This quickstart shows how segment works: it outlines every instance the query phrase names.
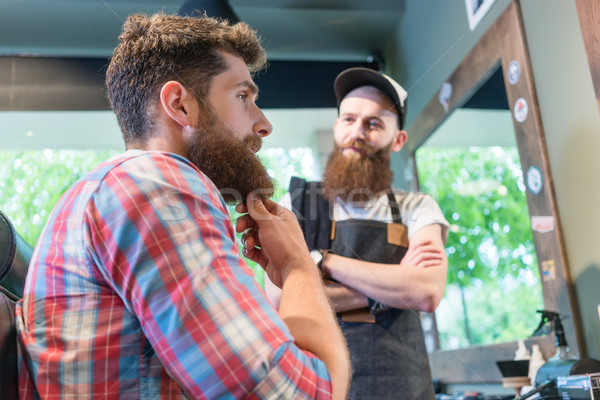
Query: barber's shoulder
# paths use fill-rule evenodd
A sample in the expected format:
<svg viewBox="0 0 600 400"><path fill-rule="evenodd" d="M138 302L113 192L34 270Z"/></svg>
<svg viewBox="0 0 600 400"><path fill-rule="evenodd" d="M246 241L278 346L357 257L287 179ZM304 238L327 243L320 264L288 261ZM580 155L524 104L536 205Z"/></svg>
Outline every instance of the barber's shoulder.
<svg viewBox="0 0 600 400"><path fill-rule="evenodd" d="M412 219L416 215L433 215L434 220L443 220L443 215L435 199L431 195L424 193L399 190L394 189L395 198L400 208L402 215L413 215Z"/></svg>
<svg viewBox="0 0 600 400"><path fill-rule="evenodd" d="M397 202L400 206L415 207L428 199L432 197L423 193L403 190L401 189L392 189Z"/></svg>

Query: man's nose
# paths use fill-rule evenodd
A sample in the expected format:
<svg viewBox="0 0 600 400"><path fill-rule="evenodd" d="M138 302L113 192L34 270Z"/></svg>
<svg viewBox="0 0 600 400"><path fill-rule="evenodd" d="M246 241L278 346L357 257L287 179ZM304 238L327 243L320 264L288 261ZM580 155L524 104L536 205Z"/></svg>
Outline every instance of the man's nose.
<svg viewBox="0 0 600 400"><path fill-rule="evenodd" d="M359 139L365 139L366 133L362 119L358 118L357 118L353 125L350 128L350 138L354 140Z"/></svg>
<svg viewBox="0 0 600 400"><path fill-rule="evenodd" d="M253 132L259 136L264 137L268 136L272 132L273 128L271 124L266 117L260 108L256 107L257 113L257 117L255 122L253 126Z"/></svg>

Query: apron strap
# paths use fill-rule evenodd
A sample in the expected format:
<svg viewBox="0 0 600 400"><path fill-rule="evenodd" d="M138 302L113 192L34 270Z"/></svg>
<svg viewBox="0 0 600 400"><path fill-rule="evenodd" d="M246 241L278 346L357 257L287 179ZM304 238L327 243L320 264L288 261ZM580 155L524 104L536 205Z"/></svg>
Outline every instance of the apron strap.
<svg viewBox="0 0 600 400"><path fill-rule="evenodd" d="M330 216L332 212L331 207L324 194L321 182L308 182L302 178L292 177L289 188L292 210L298 219L301 228L308 246L309 250L321 250L330 248L330 244L331 220Z"/></svg>
<svg viewBox="0 0 600 400"><path fill-rule="evenodd" d="M402 220L400 214L400 209L395 196L392 189L390 189L387 194L391 210L393 221L393 222L398 223L402 223Z"/></svg>

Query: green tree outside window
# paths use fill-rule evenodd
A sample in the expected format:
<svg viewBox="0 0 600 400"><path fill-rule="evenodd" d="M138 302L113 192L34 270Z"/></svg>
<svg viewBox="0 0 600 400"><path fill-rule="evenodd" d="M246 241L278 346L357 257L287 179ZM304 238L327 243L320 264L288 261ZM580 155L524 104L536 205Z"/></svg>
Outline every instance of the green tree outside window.
<svg viewBox="0 0 600 400"><path fill-rule="evenodd" d="M475 345L499 343L529 337L534 330L539 319L536 310L543 308L542 291L536 255L531 230L522 172L517 149L496 147L442 148L422 147L416 152L417 168L422 192L432 195L439 204L450 226L446 249L449 267L446 294L436 313L441 348L445 350Z"/></svg>

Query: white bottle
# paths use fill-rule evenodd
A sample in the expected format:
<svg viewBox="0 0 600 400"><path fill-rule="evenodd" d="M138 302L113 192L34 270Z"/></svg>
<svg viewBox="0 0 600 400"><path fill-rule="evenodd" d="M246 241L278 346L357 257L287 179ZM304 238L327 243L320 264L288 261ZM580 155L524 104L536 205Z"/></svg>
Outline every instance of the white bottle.
<svg viewBox="0 0 600 400"><path fill-rule="evenodd" d="M545 362L538 344L534 344L532 347L532 352L530 361L529 366L529 370L528 377L530 378L532 386L535 386L535 381L536 375L539 369Z"/></svg>
<svg viewBox="0 0 600 400"><path fill-rule="evenodd" d="M526 347L523 339L519 339L518 342L518 347L515 353L515 357L514 360L526 360L530 359L530 354Z"/></svg>

